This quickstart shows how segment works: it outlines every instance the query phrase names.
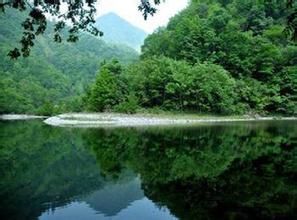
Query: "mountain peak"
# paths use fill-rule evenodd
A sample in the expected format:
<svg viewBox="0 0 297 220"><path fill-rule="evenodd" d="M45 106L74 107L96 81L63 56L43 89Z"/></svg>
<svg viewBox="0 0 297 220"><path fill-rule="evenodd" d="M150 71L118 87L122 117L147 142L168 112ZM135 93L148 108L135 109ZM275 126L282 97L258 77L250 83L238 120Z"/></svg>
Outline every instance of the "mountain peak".
<svg viewBox="0 0 297 220"><path fill-rule="evenodd" d="M99 19L105 17L113 17L125 20L124 18L123 18L119 15L113 12L109 12L105 14L103 14L103 15L99 17Z"/></svg>
<svg viewBox="0 0 297 220"><path fill-rule="evenodd" d="M147 34L145 31L135 26L117 14L112 12L105 14L98 18L95 25L99 30L103 31L104 35L103 38L105 41L120 44L125 44L139 51L140 51L140 48L143 43L145 38L146 38Z"/></svg>

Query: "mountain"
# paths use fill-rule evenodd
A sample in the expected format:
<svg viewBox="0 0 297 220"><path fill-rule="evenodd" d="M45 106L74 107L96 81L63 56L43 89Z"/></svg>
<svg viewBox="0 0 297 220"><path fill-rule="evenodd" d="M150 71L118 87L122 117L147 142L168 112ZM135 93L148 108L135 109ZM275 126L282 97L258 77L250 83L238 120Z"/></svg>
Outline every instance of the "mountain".
<svg viewBox="0 0 297 220"><path fill-rule="evenodd" d="M99 17L96 21L96 27L104 33L103 39L108 42L116 43L125 44L137 50L138 51L140 51L140 48L144 41L147 35L147 33L141 29L135 26L134 26L116 14L114 13L109 13Z"/></svg>
<svg viewBox="0 0 297 220"><path fill-rule="evenodd" d="M18 42L21 38L22 34L22 29L21 24L26 18L26 14L17 11L12 9L5 12L5 14L0 14L0 55L2 58L0 62L0 113L36 113L41 112L50 106L57 106L65 108L65 103L69 103L68 106L74 106L78 103L74 98L83 93L86 87L93 81L102 61L116 58L122 63L130 63L138 59L138 55L136 51L129 47L124 45L116 45L105 42L101 39L82 33L77 43L69 43L65 41L61 44L53 42L53 23L48 22L46 33L37 37L29 58L20 58L15 61L7 57L8 52L15 47L19 46Z"/></svg>
<svg viewBox="0 0 297 220"><path fill-rule="evenodd" d="M110 184L106 186L102 189L96 191L89 195L84 201L88 203L90 207L97 211L99 213L103 213L105 216L114 217L120 212L130 206L134 201L140 200L144 198L144 193L141 188L141 184L139 179L135 178L126 182L122 182L118 184Z"/></svg>

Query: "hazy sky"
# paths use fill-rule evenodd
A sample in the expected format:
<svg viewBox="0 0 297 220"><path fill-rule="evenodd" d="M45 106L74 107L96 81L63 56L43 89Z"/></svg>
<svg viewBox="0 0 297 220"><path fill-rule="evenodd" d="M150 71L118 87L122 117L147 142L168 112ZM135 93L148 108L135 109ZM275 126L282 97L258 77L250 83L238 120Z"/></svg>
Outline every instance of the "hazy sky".
<svg viewBox="0 0 297 220"><path fill-rule="evenodd" d="M166 25L170 18L183 9L187 6L189 0L167 0L163 2L158 6L157 5L158 11L152 18L151 16L145 21L142 16L138 10L138 6L141 0L98 0L97 7L98 13L98 17L109 12L114 12L126 20L138 27L139 27L149 33L153 32L157 27Z"/></svg>

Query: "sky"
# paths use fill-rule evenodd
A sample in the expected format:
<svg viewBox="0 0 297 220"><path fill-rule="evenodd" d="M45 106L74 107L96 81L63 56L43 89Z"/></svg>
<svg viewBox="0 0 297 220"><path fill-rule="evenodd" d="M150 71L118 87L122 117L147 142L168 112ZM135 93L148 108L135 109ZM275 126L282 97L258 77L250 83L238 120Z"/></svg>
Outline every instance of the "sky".
<svg viewBox="0 0 297 220"><path fill-rule="evenodd" d="M186 7L188 4L188 0L166 0L157 6L158 11L152 18L151 16L145 21L141 14L138 10L138 6L141 0L98 0L97 5L98 17L110 12L113 12L117 14L134 25L142 29L148 33L152 33L155 29L161 26L165 26L168 22L170 18Z"/></svg>

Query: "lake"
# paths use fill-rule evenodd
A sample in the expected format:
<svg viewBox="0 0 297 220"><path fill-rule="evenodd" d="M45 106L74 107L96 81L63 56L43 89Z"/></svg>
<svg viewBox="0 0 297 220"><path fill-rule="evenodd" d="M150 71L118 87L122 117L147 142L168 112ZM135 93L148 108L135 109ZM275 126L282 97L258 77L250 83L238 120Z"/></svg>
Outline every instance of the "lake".
<svg viewBox="0 0 297 220"><path fill-rule="evenodd" d="M202 124L198 126L181 127L119 128L110 129L70 128L55 128L44 124L40 121L0 122L0 219L18 220L85 219L163 220L180 219L233 219L297 219L297 121Z"/></svg>

